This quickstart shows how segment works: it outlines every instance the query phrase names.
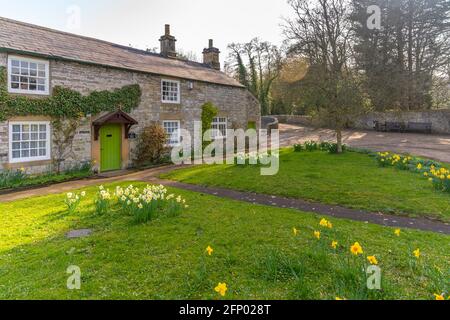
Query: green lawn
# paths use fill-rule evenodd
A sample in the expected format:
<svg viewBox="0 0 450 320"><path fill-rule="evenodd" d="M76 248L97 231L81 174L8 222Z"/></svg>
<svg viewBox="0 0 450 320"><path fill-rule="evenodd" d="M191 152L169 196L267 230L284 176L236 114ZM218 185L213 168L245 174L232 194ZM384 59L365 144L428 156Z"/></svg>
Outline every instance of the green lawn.
<svg viewBox="0 0 450 320"><path fill-rule="evenodd" d="M52 195L0 204L0 299L220 299L214 289L220 281L228 285L227 299L333 299L337 296L349 299L434 299L433 293L449 293L448 278L450 271L450 242L448 236L403 229L400 237L395 236L393 229L369 224L333 219L333 230L319 227L320 216L291 210L259 206L178 190L171 190L187 199L189 206L180 216L152 221L146 224L134 224L132 218L114 210L103 216L95 216L93 206L93 198L97 188L86 188L87 194L77 213L68 214L63 203L64 195ZM376 255L383 273L383 291L366 292L360 266L368 255ZM66 269L71 265L80 266L82 274L82 288L78 291L69 291L66 287L67 276ZM95 234L85 239L67 240L64 235L66 231L91 227ZM364 249L364 255L356 258L350 254L349 247L358 240ZM418 248L423 252L419 261L412 256L412 251ZM209 244L214 250L212 257L206 256L205 249ZM332 239L340 243L336 252L330 246ZM314 230L321 230L321 240L313 238ZM294 237L293 227L299 229L299 234Z"/></svg>
<svg viewBox="0 0 450 320"><path fill-rule="evenodd" d="M446 222L450 221L450 194L434 190L430 182L426 179L417 174L392 168L380 168L374 159L365 154L353 152L348 152L342 155L333 155L323 152L309 152L295 153L289 149L281 151L280 162L280 172L275 176L261 176L259 166L228 166L224 165L192 167L171 172L162 177L192 184L214 186L273 195L277 195L314 201L335 205L342 205L347 207L387 213L423 217L437 218Z"/></svg>

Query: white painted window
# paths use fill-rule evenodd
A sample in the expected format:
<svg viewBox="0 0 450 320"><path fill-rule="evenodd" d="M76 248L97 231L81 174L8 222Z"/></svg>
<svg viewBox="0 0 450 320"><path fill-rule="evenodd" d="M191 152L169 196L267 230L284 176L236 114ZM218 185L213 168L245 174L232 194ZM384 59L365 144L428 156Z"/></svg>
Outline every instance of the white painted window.
<svg viewBox="0 0 450 320"><path fill-rule="evenodd" d="M176 146L180 144L181 142L180 121L163 121L163 126L167 136L167 145L172 146Z"/></svg>
<svg viewBox="0 0 450 320"><path fill-rule="evenodd" d="M29 122L9 122L9 159L10 163L30 162L44 160L50 160L50 122L44 122L33 121Z"/></svg>
<svg viewBox="0 0 450 320"><path fill-rule="evenodd" d="M8 56L8 91L11 93L23 93L28 94L49 95L49 61L27 58L16 56Z"/></svg>
<svg viewBox="0 0 450 320"><path fill-rule="evenodd" d="M162 102L165 103L172 103L176 104L180 103L180 83L179 81L167 80L163 79L161 83L161 88Z"/></svg>
<svg viewBox="0 0 450 320"><path fill-rule="evenodd" d="M212 133L212 138L215 139L226 138L227 136L227 118L225 117L217 117L213 119L213 120L211 128L213 132Z"/></svg>

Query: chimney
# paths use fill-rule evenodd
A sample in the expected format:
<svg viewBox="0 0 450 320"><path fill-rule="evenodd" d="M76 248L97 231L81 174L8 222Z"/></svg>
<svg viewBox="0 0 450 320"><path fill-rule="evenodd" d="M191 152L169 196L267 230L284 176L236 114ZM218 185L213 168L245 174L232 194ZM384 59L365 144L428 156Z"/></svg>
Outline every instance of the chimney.
<svg viewBox="0 0 450 320"><path fill-rule="evenodd" d="M211 68L218 70L222 69L221 68L219 56L220 52L219 49L214 47L212 38L209 41L209 47L204 49L203 54L203 63L207 65Z"/></svg>
<svg viewBox="0 0 450 320"><path fill-rule="evenodd" d="M165 34L159 39L161 47L160 53L164 56L170 58L175 58L177 57L176 48L175 43L176 45L176 38L170 34L170 25L166 23L165 28Z"/></svg>

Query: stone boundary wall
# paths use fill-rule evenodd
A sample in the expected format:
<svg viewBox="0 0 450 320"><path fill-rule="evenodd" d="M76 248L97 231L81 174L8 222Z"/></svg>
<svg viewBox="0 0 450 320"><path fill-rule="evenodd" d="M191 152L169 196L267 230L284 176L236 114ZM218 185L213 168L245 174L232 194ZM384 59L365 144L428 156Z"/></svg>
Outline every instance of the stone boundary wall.
<svg viewBox="0 0 450 320"><path fill-rule="evenodd" d="M360 117L361 118L355 120L353 124L353 129L374 130L374 121L385 122L413 122L432 123L432 132L436 134L450 134L450 109L445 109L443 110L415 111L405 112L373 112ZM307 116L293 115L275 115L274 117L278 119L280 123L307 126L313 126L311 117Z"/></svg>
<svg viewBox="0 0 450 320"><path fill-rule="evenodd" d="M271 117L274 117L278 119L279 123L288 124L298 125L307 126L312 126L312 118L308 116L294 115L274 115Z"/></svg>
<svg viewBox="0 0 450 320"><path fill-rule="evenodd" d="M362 129L367 130L374 129L374 121L378 121L382 123L387 122L402 122L406 123L411 122L432 123L432 132L438 134L450 134L450 109L446 110L413 111L407 112L373 112L361 117L355 121L354 126L357 129Z"/></svg>

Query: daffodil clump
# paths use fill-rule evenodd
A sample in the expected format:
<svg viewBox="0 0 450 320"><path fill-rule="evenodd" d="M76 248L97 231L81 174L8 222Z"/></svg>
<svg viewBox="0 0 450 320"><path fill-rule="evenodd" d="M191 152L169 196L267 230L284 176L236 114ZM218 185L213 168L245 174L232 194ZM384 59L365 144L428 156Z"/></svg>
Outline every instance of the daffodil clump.
<svg viewBox="0 0 450 320"><path fill-rule="evenodd" d="M188 208L187 201L180 196L172 194L168 194L168 190L163 185L156 186L152 185L148 185L142 190L131 185L124 189L120 186L116 187L115 196L123 213L133 216L138 223L144 223L153 219L163 213L168 216L177 216L184 208Z"/></svg>
<svg viewBox="0 0 450 320"><path fill-rule="evenodd" d="M107 213L109 211L110 207L110 201L112 198L110 191L102 186L100 186L97 194L95 202L96 212L98 215L102 215Z"/></svg>
<svg viewBox="0 0 450 320"><path fill-rule="evenodd" d="M306 151L310 152L317 151L324 151L330 153L337 153L338 148L336 143L324 142L308 141L302 144L296 144L293 146L295 152L301 152ZM345 145L342 145L343 152L344 151L345 151L349 148Z"/></svg>
<svg viewBox="0 0 450 320"><path fill-rule="evenodd" d="M279 156L278 152L268 153L270 152L251 152L247 153L241 152L236 154L235 161L236 165L265 165L270 163L271 158L276 157L274 158L279 158Z"/></svg>
<svg viewBox="0 0 450 320"><path fill-rule="evenodd" d="M70 192L66 194L66 198L65 198L64 202L66 205L70 214L72 214L75 212L79 205L82 199L83 198L87 195L86 194L84 191L79 194Z"/></svg>
<svg viewBox="0 0 450 320"><path fill-rule="evenodd" d="M418 173L431 182L436 190L447 192L450 192L450 170L445 168L439 163L432 160L426 160L408 156L404 156L397 154L392 154L388 152L380 152L376 154L377 161L381 167L389 167L387 166L395 167L401 170L408 170L412 172Z"/></svg>

